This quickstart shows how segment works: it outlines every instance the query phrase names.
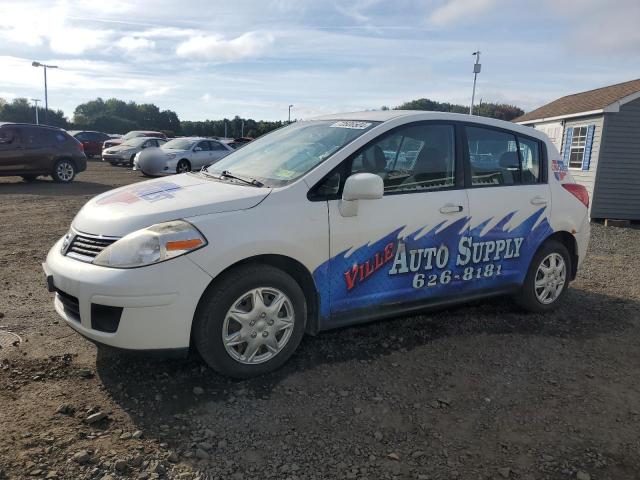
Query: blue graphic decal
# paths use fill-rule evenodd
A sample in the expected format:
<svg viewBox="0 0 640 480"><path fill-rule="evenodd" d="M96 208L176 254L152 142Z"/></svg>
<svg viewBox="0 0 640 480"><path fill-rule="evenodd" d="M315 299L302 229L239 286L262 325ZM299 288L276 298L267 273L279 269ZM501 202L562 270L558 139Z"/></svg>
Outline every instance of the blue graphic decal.
<svg viewBox="0 0 640 480"><path fill-rule="evenodd" d="M320 312L323 319L333 314L351 310L425 298L461 294L478 290L522 283L533 255L542 242L553 232L546 217L540 220L546 207L542 207L515 228L507 230L506 226L517 212L510 212L483 234L481 233L493 218L489 218L474 228L469 228L470 217L463 218L445 226L446 221L431 227L426 226L402 237L398 236L405 227L400 227L376 241L353 250L349 249L339 253L318 267L313 273L318 289L322 294Z"/></svg>

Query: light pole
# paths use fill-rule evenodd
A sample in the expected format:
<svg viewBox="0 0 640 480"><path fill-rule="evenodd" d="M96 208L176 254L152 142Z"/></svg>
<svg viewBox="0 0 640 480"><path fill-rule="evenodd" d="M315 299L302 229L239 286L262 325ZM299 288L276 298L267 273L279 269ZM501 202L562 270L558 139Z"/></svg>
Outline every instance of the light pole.
<svg viewBox="0 0 640 480"><path fill-rule="evenodd" d="M288 124L292 123L291 122L291 108L295 105L289 105L288 110Z"/></svg>
<svg viewBox="0 0 640 480"><path fill-rule="evenodd" d="M45 124L49 123L48 122L48 102L47 81L47 68L51 68L53 69L58 68L58 66L52 65L46 65L36 61L33 61L32 64L33 67L44 67L44 74L45 96Z"/></svg>
<svg viewBox="0 0 640 480"><path fill-rule="evenodd" d="M481 70L481 64L479 63L480 57L480 51L475 51L472 55L476 57L476 61L475 62L473 71L474 75L473 89L471 103L469 113L471 116L473 113L475 94L477 77Z"/></svg>
<svg viewBox="0 0 640 480"><path fill-rule="evenodd" d="M40 124L39 123L38 110L38 102L42 101L39 99L32 98L31 100L34 102L35 106L35 111L36 125Z"/></svg>

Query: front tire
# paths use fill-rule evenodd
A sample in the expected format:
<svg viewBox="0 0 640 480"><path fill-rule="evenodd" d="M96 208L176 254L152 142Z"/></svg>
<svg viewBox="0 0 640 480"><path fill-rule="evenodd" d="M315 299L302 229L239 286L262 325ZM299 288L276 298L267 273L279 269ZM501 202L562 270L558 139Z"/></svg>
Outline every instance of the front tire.
<svg viewBox="0 0 640 480"><path fill-rule="evenodd" d="M193 332L194 341L198 351L208 365L221 374L237 378L249 378L276 370L286 362L298 346L305 330L307 308L304 293L296 281L282 270L266 265L247 265L235 269L225 274L204 293L195 314Z"/></svg>
<svg viewBox="0 0 640 480"><path fill-rule="evenodd" d="M183 159L178 162L176 169L176 174L186 173L191 171L191 165L189 161L185 159Z"/></svg>
<svg viewBox="0 0 640 480"><path fill-rule="evenodd" d="M55 182L62 183L68 183L72 182L76 174L76 167L73 161L66 159L61 159L56 162L53 169L52 177Z"/></svg>
<svg viewBox="0 0 640 480"><path fill-rule="evenodd" d="M568 290L571 268L571 259L567 248L560 242L553 240L548 240L538 249L531 262L520 293L515 298L516 302L526 310L539 313L553 310L557 308Z"/></svg>

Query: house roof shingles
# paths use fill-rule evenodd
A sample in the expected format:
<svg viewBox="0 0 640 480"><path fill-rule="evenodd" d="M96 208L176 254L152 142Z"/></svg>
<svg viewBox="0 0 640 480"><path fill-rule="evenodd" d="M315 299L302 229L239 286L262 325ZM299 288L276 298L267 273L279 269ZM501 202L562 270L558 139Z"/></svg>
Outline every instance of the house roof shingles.
<svg viewBox="0 0 640 480"><path fill-rule="evenodd" d="M627 96L640 92L640 79L630 81L621 83L588 91L565 96L558 99L513 120L513 122L521 122L561 116L602 109Z"/></svg>

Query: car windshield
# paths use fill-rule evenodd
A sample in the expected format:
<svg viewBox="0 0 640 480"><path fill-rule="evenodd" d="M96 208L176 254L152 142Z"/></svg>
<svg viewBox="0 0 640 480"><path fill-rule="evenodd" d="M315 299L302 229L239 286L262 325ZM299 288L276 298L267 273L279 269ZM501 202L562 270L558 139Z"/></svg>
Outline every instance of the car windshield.
<svg viewBox="0 0 640 480"><path fill-rule="evenodd" d="M174 139L169 141L162 146L162 149L169 150L189 150L194 144L197 140L186 138L180 138Z"/></svg>
<svg viewBox="0 0 640 480"><path fill-rule="evenodd" d="M142 145L147 139L147 137L134 137L136 138L131 138L128 140L124 141L121 145L126 146L138 147Z"/></svg>
<svg viewBox="0 0 640 480"><path fill-rule="evenodd" d="M144 134L140 132L132 131L123 136L122 139L124 140L128 140L137 137L144 136Z"/></svg>
<svg viewBox="0 0 640 480"><path fill-rule="evenodd" d="M231 153L208 168L207 172L218 176L225 171L241 178L255 179L268 186L275 187L286 185L300 177L327 159L336 152L375 126L380 122L346 121L332 121L305 121L297 122L268 134Z"/></svg>

